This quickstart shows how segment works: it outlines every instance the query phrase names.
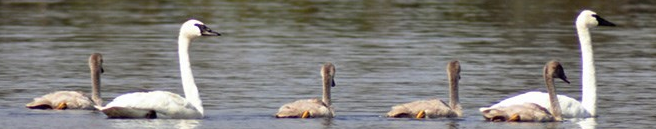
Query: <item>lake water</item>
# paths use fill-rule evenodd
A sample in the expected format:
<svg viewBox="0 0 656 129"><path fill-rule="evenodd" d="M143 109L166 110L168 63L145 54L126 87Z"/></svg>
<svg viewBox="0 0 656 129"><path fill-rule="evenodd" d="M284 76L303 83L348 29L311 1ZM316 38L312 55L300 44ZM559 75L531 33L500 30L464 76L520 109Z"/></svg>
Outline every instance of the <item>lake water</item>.
<svg viewBox="0 0 656 129"><path fill-rule="evenodd" d="M2 0L0 5L0 88L0 127L5 128L655 128L656 90L656 59L656 3L652 1L498 1L494 0L426 1L389 0L385 1L299 0L274 0L180 1L176 0L144 1L114 0L97 1L73 0ZM180 24L190 18L199 19L212 29L222 32L223 36L197 39L191 46L192 69L204 103L206 118L199 120L138 120L106 119L105 115L96 111L46 111L25 109L24 104L36 97L57 90L77 90L89 92L90 86L87 59L92 52L102 53L104 58L103 97L106 102L121 94L141 90L163 90L182 93L179 75L176 38ZM593 118L553 123L492 123L483 121L477 108L491 105L509 96L533 90L544 91L541 75L543 64L551 59L560 59L572 84L557 82L559 93L580 99L580 50L573 23L579 12L590 8L619 27L599 27L592 30L598 82L598 118ZM460 60L462 68L460 88L464 117L456 119L433 119L427 120L381 118L393 105L428 98L447 98L446 62L453 59ZM330 119L276 119L272 116L281 105L299 99L321 97L319 68L324 61L336 64L336 86L333 90L333 103L337 117Z"/></svg>

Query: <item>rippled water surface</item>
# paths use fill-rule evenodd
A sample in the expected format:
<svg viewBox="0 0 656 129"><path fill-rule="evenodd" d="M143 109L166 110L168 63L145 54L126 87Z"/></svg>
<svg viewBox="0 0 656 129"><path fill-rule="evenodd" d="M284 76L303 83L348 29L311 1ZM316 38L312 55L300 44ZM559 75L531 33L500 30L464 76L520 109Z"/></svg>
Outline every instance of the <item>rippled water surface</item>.
<svg viewBox="0 0 656 129"><path fill-rule="evenodd" d="M415 1L397 0L375 1L291 0L165 1L135 1L105 0L101 1L35 0L2 0L0 4L0 85L0 127L9 128L410 128L653 128L656 117L655 109L656 73L656 3L651 1L530 1ZM196 82L199 87L207 118L199 120L136 120L106 119L105 115L96 111L46 111L25 109L23 105L33 98L57 90L71 90L90 91L87 57L93 52L102 53L104 58L103 97L106 102L121 94L141 90L164 90L182 94L178 68L176 38L180 24L190 18L199 19L216 31L222 32L224 36L196 39L191 47L191 60ZM580 99L580 50L573 23L576 16L582 9L591 9L619 27L599 27L592 30L598 83L598 118L571 120L559 123L492 123L484 122L477 109L494 103L509 96L533 90L544 90L541 78L542 65L550 59L560 59L572 84L557 83L560 93ZM393 105L428 98L447 98L446 63L453 59L459 59L462 65L461 100L465 116L457 119L432 119L428 120L390 119L382 117ZM323 62L333 62L337 67L336 83L332 97L337 117L332 119L276 119L272 117L280 105L299 99L321 97L319 68Z"/></svg>

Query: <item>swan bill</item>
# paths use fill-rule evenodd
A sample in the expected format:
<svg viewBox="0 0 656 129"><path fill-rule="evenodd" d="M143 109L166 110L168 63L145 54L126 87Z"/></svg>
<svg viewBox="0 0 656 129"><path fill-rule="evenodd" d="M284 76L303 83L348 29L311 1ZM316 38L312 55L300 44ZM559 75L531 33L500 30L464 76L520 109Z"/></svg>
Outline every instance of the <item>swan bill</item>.
<svg viewBox="0 0 656 129"><path fill-rule="evenodd" d="M221 34L212 30L208 27L202 24L195 24L195 26L196 26L200 29L201 33L201 36L221 36Z"/></svg>
<svg viewBox="0 0 656 129"><path fill-rule="evenodd" d="M616 26L615 24L606 20L595 14L591 15L595 18L596 18L597 22L598 22L598 26Z"/></svg>

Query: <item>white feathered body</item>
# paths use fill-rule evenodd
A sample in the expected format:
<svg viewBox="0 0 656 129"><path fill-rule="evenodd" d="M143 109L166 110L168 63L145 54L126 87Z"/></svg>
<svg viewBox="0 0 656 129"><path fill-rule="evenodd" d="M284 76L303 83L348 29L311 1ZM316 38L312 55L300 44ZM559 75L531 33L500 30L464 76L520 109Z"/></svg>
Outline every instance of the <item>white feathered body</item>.
<svg viewBox="0 0 656 129"><path fill-rule="evenodd" d="M529 92L515 96L511 98L506 99L490 107L491 108L506 107L514 105L521 105L525 103L534 103L549 110L551 110L550 102L549 98L548 93L541 92L537 92ZM562 117L567 118L580 118L589 117L589 113L585 110L579 101L570 97L563 95L557 95L560 105L562 112ZM482 111L488 108L481 108L480 110Z"/></svg>
<svg viewBox="0 0 656 129"><path fill-rule="evenodd" d="M200 111L183 97L177 94L165 91L152 91L148 92L139 92L122 95L116 98L104 107L98 107L103 112L110 118L160 118L183 119L198 119L203 117L202 112Z"/></svg>

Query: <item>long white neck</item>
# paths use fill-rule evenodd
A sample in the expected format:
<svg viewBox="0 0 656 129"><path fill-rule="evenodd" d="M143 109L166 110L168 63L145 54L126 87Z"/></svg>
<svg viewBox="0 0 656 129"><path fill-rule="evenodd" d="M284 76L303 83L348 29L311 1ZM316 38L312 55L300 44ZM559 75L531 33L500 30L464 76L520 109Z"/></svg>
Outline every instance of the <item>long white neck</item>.
<svg viewBox="0 0 656 129"><path fill-rule="evenodd" d="M593 52L589 30L589 28L584 25L577 25L577 31L581 47L582 63L582 105L585 110L592 116L596 116L596 101L597 97L596 92L596 78L594 61Z"/></svg>
<svg viewBox="0 0 656 129"><path fill-rule="evenodd" d="M198 89L195 83L191 68L188 49L191 41L191 39L182 36L178 36L178 52L179 56L180 68L181 75L183 88L186 100L190 102L202 115L204 112L199 94Z"/></svg>

